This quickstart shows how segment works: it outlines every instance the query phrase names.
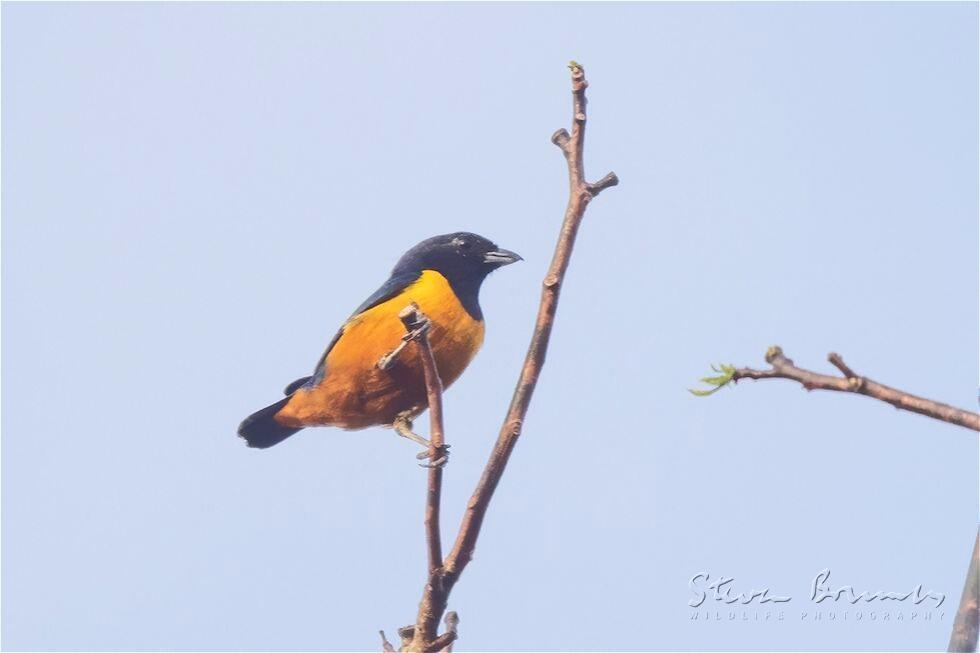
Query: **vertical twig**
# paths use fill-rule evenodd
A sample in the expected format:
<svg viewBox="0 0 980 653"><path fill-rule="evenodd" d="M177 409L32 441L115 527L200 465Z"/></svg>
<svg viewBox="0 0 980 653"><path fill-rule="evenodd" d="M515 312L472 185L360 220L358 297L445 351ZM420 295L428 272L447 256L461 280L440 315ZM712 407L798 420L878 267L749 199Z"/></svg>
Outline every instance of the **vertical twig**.
<svg viewBox="0 0 980 653"><path fill-rule="evenodd" d="M949 653L973 653L977 650L978 638L980 634L980 531L975 542L959 607L954 622L948 649Z"/></svg>
<svg viewBox="0 0 980 653"><path fill-rule="evenodd" d="M561 150L567 162L569 177L569 198L553 258L545 277L534 331L510 406L490 457L476 488L469 501L453 547L442 566L431 573L424 589L411 640L403 645L403 650L420 651L437 651L449 645L457 637L454 629L436 637L438 623L447 606L450 592L471 559L488 506L522 430L524 419L544 362L557 308L560 288L567 270L577 233L588 205L601 191L617 184L619 179L611 172L595 183L586 183L583 156L586 119L586 100L585 91L588 86L582 66L572 61L569 67L572 73L573 117L571 134L560 128L551 139Z"/></svg>
<svg viewBox="0 0 980 653"><path fill-rule="evenodd" d="M422 364L426 388L430 425L430 436L429 459L432 463L429 468L426 498L425 527L428 550L428 570L430 578L443 564L440 526L440 515L442 476L442 468L438 461L443 458L445 449L442 409L442 397L443 387L428 337L430 325L428 318L421 313L418 306L413 303L400 312L399 317L418 348Z"/></svg>

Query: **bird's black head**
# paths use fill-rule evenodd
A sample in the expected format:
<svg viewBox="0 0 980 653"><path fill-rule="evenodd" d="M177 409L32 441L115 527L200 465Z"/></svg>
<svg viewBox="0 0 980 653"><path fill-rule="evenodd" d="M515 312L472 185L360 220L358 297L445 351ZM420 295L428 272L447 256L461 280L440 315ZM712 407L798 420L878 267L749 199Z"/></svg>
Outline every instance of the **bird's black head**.
<svg viewBox="0 0 980 653"><path fill-rule="evenodd" d="M522 260L518 254L499 247L484 237L468 232L456 232L426 239L406 252L395 266L393 275L433 270L440 273L449 281L455 292L469 312L479 319L480 313L477 301L480 285L490 272L500 267Z"/></svg>
<svg viewBox="0 0 980 653"><path fill-rule="evenodd" d="M476 234L465 232L455 232L426 239L405 253L394 269L394 273L419 271L428 269L439 272L450 281L469 279L484 279L490 271L523 259L515 253L498 247L492 242Z"/></svg>

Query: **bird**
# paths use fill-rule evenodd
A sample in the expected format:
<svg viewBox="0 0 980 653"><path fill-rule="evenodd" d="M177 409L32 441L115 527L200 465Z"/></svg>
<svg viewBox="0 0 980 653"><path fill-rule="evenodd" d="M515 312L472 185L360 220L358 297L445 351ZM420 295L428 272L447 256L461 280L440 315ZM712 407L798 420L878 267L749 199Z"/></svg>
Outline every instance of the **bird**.
<svg viewBox="0 0 980 653"><path fill-rule="evenodd" d="M483 282L492 271L524 259L514 252L501 248L486 238L466 231L429 237L408 250L396 263L387 281L354 310L329 343L310 376L300 378L286 386L284 398L246 417L238 429L238 435L252 448L264 449L275 446L306 427L327 426L356 430L378 425L394 427L397 433L428 447L429 442L411 431L411 420L428 407L424 374L417 347L405 347L386 366L378 363L398 347L407 331L398 314L413 302L430 321L428 337L443 386L447 388L461 375L483 343L485 327L478 296Z"/></svg>

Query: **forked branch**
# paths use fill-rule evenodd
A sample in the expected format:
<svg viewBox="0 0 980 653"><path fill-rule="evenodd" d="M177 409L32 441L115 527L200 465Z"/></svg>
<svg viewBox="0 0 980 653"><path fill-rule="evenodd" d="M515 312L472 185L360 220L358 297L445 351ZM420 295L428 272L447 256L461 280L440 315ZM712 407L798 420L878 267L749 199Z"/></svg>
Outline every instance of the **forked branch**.
<svg viewBox="0 0 980 653"><path fill-rule="evenodd" d="M415 625L399 631L403 638L402 650L417 651L437 651L449 646L456 637L455 619L443 635L436 635L439 621L446 609L450 593L472 557L488 506L522 430L525 417L544 362L557 308L560 288L567 270L578 230L590 201L602 191L619 183L615 173L609 173L593 184L586 181L583 156L586 119L586 89L588 85L581 65L572 62L569 67L571 71L573 107L571 133L560 128L551 139L561 150L567 162L569 178L569 198L552 261L544 279L540 304L533 334L511 403L485 469L468 503L453 548L441 566L431 570L432 548L430 538L430 574L422 595ZM442 477L430 476L428 516L433 495L433 479ZM440 394L429 391L430 412L434 396ZM431 436L434 446L437 437L434 431Z"/></svg>
<svg viewBox="0 0 980 653"><path fill-rule="evenodd" d="M743 379L752 379L756 380L778 378L793 380L801 384L807 391L817 389L865 395L892 405L897 408L921 414L934 419L980 431L980 414L961 409L936 401L917 396L877 382L854 372L837 353L828 354L828 361L841 371L844 376L832 376L814 372L797 367L792 360L786 357L780 347L774 345L766 352L766 361L772 366L767 371L723 365L714 369L720 375L701 379L712 387L705 390L690 390L700 396L711 394L725 386Z"/></svg>

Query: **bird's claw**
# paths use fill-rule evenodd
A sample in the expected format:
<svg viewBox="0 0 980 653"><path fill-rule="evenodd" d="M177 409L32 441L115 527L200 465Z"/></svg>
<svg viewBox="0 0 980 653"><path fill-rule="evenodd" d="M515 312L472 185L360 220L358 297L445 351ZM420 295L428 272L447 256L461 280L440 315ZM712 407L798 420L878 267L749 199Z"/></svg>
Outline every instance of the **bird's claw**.
<svg viewBox="0 0 980 653"><path fill-rule="evenodd" d="M431 462L420 463L421 466L430 468L444 466L448 460L450 445L444 444L438 447L433 447L430 441L417 434L412 431L412 423L407 413L397 416L391 425L397 434L411 440L424 447L424 450L416 455L418 460L424 460L432 458Z"/></svg>
<svg viewBox="0 0 980 653"><path fill-rule="evenodd" d="M431 453L428 450L420 452L415 456L419 460L424 460L430 457ZM448 444L444 444L436 453L438 454L441 453L448 456L448 449L452 446Z"/></svg>
<svg viewBox="0 0 980 653"><path fill-rule="evenodd" d="M433 468L443 467L448 462L450 445L446 444L436 448L434 453L430 450L424 451L417 454L416 458L419 460L425 460L432 457L432 461L419 463L420 467Z"/></svg>

